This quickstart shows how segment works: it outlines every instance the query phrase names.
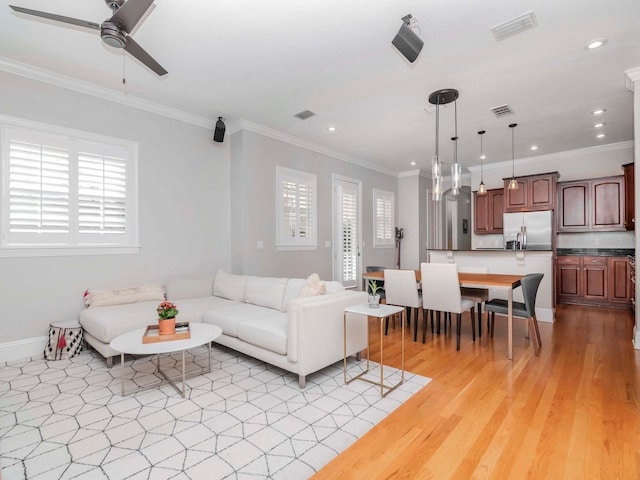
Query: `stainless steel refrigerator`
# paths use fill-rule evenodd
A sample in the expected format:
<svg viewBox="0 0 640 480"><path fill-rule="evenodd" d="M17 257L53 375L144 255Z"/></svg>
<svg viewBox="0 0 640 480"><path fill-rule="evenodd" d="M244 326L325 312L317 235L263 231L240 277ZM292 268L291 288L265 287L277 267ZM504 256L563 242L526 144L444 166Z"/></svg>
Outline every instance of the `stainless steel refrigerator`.
<svg viewBox="0 0 640 480"><path fill-rule="evenodd" d="M552 250L553 214L552 210L547 211L508 213L503 214L503 233L505 248L512 249L547 250Z"/></svg>

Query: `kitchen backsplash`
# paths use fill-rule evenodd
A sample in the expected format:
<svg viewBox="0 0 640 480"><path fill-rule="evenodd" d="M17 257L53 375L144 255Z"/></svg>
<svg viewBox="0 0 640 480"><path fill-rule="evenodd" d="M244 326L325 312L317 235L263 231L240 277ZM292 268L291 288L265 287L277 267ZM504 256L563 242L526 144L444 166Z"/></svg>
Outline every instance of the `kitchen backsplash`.
<svg viewBox="0 0 640 480"><path fill-rule="evenodd" d="M556 248L598 248L602 249L611 248L635 248L635 234L632 230L627 232L601 232L579 233L561 233L556 235ZM504 248L503 235L474 235L472 239L472 249L495 248Z"/></svg>
<svg viewBox="0 0 640 480"><path fill-rule="evenodd" d="M556 248L598 248L602 249L607 248L635 248L635 234L632 230L627 232L601 232L579 233L562 233L557 235L557 239Z"/></svg>

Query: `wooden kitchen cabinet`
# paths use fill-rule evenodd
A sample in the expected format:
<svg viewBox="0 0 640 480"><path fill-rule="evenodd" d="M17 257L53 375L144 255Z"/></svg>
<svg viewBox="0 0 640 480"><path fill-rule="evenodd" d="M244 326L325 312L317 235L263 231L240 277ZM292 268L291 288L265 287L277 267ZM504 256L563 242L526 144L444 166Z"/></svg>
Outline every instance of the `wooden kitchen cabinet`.
<svg viewBox="0 0 640 480"><path fill-rule="evenodd" d="M557 197L558 201L557 232L619 231L625 229L624 176L616 176L594 179L557 183Z"/></svg>
<svg viewBox="0 0 640 480"><path fill-rule="evenodd" d="M578 304L617 307L631 307L631 292L629 268L629 261L626 257L580 256L558 256L556 260L556 303Z"/></svg>
<svg viewBox="0 0 640 480"><path fill-rule="evenodd" d="M632 287L629 257L612 257L608 259L608 288L609 294L608 301L618 303L631 306Z"/></svg>
<svg viewBox="0 0 640 480"><path fill-rule="evenodd" d="M624 222L626 230L635 230L635 172L635 167L634 163L622 165L623 170L625 199L625 207Z"/></svg>
<svg viewBox="0 0 640 480"><path fill-rule="evenodd" d="M505 212L539 211L546 210L551 210L555 208L555 201L556 185L558 176L557 172L543 174L523 177L516 177L519 188L516 190L509 190L508 186L511 179L509 178L504 179L505 205Z"/></svg>
<svg viewBox="0 0 640 480"><path fill-rule="evenodd" d="M504 196L504 189L491 189L484 195L479 195L474 191L474 232L476 235L489 234L501 234L503 230Z"/></svg>
<svg viewBox="0 0 640 480"><path fill-rule="evenodd" d="M589 207L588 203L589 193L589 182L560 182L557 187L558 191L557 199L558 203L558 231L581 231L588 230L589 226Z"/></svg>

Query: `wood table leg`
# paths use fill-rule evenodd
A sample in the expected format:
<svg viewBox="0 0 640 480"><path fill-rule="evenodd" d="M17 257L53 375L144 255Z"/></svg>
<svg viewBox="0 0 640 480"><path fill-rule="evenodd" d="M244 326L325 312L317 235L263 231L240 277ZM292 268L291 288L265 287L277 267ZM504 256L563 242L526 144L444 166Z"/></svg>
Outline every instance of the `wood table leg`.
<svg viewBox="0 0 640 480"><path fill-rule="evenodd" d="M509 289L508 294L508 359L513 361L513 289Z"/></svg>

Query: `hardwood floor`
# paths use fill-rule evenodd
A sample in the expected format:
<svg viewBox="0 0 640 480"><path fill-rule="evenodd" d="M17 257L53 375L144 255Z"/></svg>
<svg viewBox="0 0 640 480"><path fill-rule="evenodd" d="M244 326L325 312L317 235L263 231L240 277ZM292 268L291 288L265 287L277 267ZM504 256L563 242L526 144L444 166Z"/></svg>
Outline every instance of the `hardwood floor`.
<svg viewBox="0 0 640 480"><path fill-rule="evenodd" d="M459 353L455 349L455 335L427 336L426 345L407 336L406 370L433 378L432 382L312 478L316 480L339 479L640 479L640 351L634 350L631 342L633 323L630 311L560 305L555 324L540 322L542 349L539 357L533 356L533 346L525 337L525 320L514 318L514 361L507 361L506 318L497 316L494 339L487 338L484 326L482 339L472 343L468 315L463 318L462 344ZM400 327L390 330L384 344L385 364L399 366ZM372 326L372 359L379 353L379 331Z"/></svg>

